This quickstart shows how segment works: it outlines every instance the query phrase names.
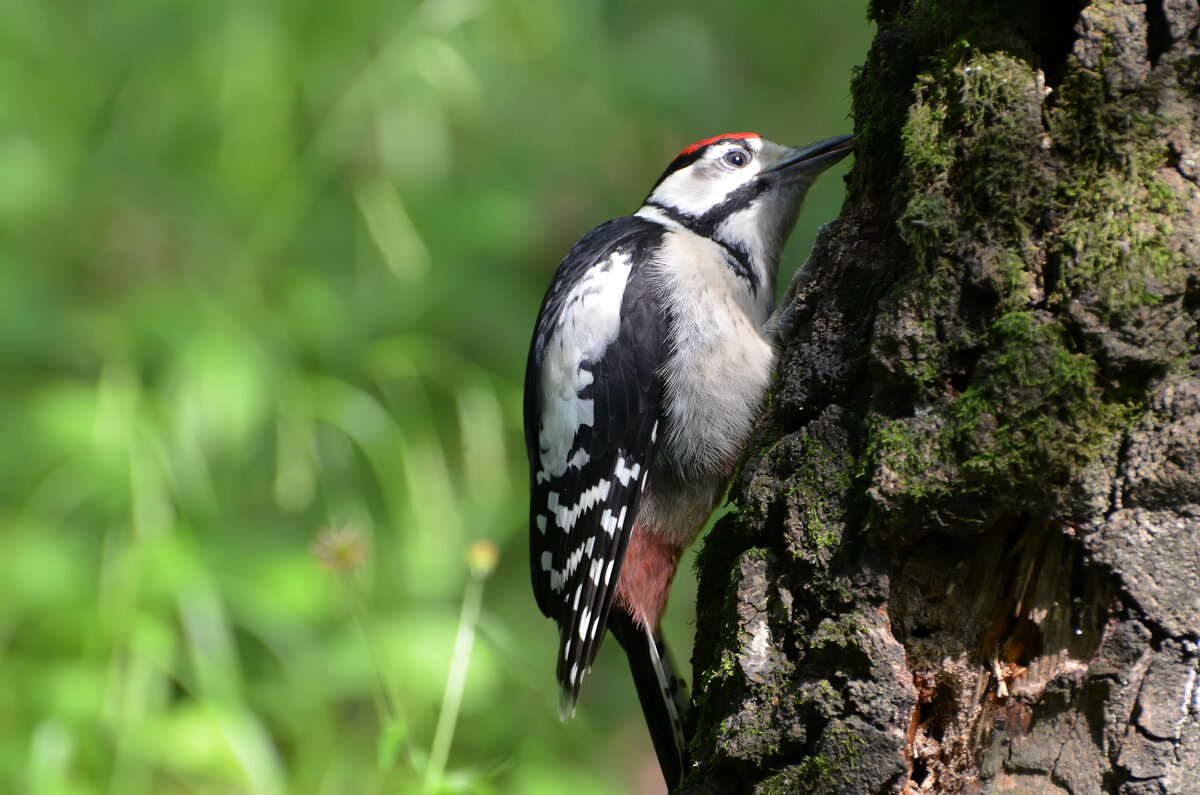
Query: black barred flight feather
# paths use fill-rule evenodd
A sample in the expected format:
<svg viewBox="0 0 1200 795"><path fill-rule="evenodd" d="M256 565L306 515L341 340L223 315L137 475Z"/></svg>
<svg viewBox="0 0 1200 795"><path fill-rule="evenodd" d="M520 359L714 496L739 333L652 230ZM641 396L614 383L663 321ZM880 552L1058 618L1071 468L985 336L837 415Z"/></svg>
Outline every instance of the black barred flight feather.
<svg viewBox="0 0 1200 795"><path fill-rule="evenodd" d="M582 678L591 665L602 639L646 476L655 454L662 388L660 373L666 337L665 321L649 279L650 252L661 242L664 230L659 224L639 217L623 217L605 223L579 241L562 262L539 315L527 368L525 390L525 425L531 477L530 547L533 588L540 610L558 623L560 638L557 672L562 691L564 713L573 708Z"/></svg>

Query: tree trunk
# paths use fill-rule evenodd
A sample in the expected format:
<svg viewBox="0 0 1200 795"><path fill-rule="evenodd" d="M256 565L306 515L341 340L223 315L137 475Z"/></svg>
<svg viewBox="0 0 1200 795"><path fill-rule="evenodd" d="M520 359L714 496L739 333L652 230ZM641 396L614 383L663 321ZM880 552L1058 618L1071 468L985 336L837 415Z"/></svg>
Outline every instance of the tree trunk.
<svg viewBox="0 0 1200 795"><path fill-rule="evenodd" d="M870 11L880 31L854 86L856 159L843 218L821 231L785 335L780 375L732 496L741 511L718 524L701 554L691 746L695 762L682 792L1200 793L1200 353L1196 331L1200 305L1200 5L1197 0L997 2L875 0Z"/></svg>

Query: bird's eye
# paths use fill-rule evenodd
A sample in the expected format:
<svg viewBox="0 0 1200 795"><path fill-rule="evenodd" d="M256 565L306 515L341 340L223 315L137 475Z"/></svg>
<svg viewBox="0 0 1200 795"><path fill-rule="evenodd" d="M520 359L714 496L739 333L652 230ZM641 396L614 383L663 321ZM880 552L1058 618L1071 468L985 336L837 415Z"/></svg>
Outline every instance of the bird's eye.
<svg viewBox="0 0 1200 795"><path fill-rule="evenodd" d="M744 149L737 148L726 152L723 157L724 162L730 166L736 168L741 168L747 165L750 159L748 154Z"/></svg>

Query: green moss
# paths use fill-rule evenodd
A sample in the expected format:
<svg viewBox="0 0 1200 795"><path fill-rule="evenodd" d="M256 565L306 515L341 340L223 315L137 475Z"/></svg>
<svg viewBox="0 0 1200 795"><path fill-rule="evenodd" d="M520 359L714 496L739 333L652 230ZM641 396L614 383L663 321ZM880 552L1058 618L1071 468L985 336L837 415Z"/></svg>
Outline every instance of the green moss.
<svg viewBox="0 0 1200 795"><path fill-rule="evenodd" d="M1110 316L1136 306L1155 304L1161 297L1148 289L1148 285L1185 270L1189 264L1181 251L1173 250L1169 241L1175 225L1174 198L1156 175L1144 180L1133 180L1107 173L1087 183L1064 184L1061 191L1062 201L1069 204L1071 214L1060 226L1054 249L1062 264L1062 280L1057 291L1064 300L1081 296L1091 297Z"/></svg>
<svg viewBox="0 0 1200 795"><path fill-rule="evenodd" d="M1074 63L1048 108L1038 72L1010 51L982 52L959 39L942 50L917 77L900 138L903 162L893 192L903 202L897 229L915 264L899 277L890 300L893 321L880 324L874 350L894 379L887 397L911 400L912 409L871 420L859 472L872 477L872 520L915 506L962 505L987 494L1005 505L1048 495L1110 445L1140 408L1141 394L1102 371L1093 351L1079 348L1080 333L1067 309L1078 303L1109 323L1131 310L1183 294L1190 259L1184 203L1159 173L1164 154L1162 122L1146 112L1147 97L1108 89L1101 78ZM933 13L963 6L955 3L913 3L910 20L934 23Z"/></svg>
<svg viewBox="0 0 1200 795"><path fill-rule="evenodd" d="M1053 391L1072 388L1086 389L1095 373L1095 364L1088 357L1070 352L1066 349L1063 331L1060 325L1030 311L1019 311L1003 315L992 325L992 341L996 354L991 378L1019 387L1032 387Z"/></svg>
<svg viewBox="0 0 1200 795"><path fill-rule="evenodd" d="M735 652L726 647L716 664L700 673L696 683L696 689L698 693L708 693L713 686L729 680L736 672L737 660Z"/></svg>
<svg viewBox="0 0 1200 795"><path fill-rule="evenodd" d="M938 190L915 195L908 203L899 221L900 236L918 255L920 260L932 265L937 262L937 256L948 243L957 235L956 212L951 206L948 197Z"/></svg>
<svg viewBox="0 0 1200 795"><path fill-rule="evenodd" d="M974 40L977 36L986 35L989 31L1001 27L1000 8L1006 4L994 3L967 2L963 0L920 0L911 6L909 23L925 43L921 49L928 51L963 38Z"/></svg>
<svg viewBox="0 0 1200 795"><path fill-rule="evenodd" d="M1046 113L1047 128L1055 149L1072 163L1071 172L1058 174L1052 210L1058 218L1057 233L1049 240L1048 251L1058 264L1062 275L1054 291L1057 301L1080 300L1099 307L1108 319L1134 307L1156 304L1162 295L1149 286L1166 281L1181 285L1191 261L1181 246L1172 243L1175 234L1195 234L1184 203L1158 173L1165 157L1163 121L1144 111L1145 98L1136 94L1113 95L1099 74L1077 67L1070 70L1060 90L1062 101ZM1166 80L1164 69L1152 79Z"/></svg>
<svg viewBox="0 0 1200 795"><path fill-rule="evenodd" d="M821 737L817 750L807 755L797 764L768 778L755 788L754 793L843 793L852 782L851 774L866 742L855 734L843 723L838 722L832 725Z"/></svg>
<svg viewBox="0 0 1200 795"><path fill-rule="evenodd" d="M847 453L831 449L815 436L805 433L790 438L777 463L779 475L787 485L784 494L790 504L794 506L801 518L800 525L789 533L789 547L794 558L816 563L829 551L840 545L842 538L842 496L851 485L854 469L854 461Z"/></svg>
<svg viewBox="0 0 1200 795"><path fill-rule="evenodd" d="M901 141L905 155L908 174L913 180L925 185L933 185L944 177L956 160L952 141L944 134L947 111L946 105L928 100L929 91L918 89L915 101L909 110L907 119L901 134ZM918 83L932 84L931 75L923 75L918 78Z"/></svg>
<svg viewBox="0 0 1200 795"><path fill-rule="evenodd" d="M906 377L916 398L934 401L962 353L981 344L980 329L963 326L964 262L972 262L973 294L996 305L1003 312L1027 309L1036 287L1035 269L1043 256L1034 234L1051 180L1047 169L1030 169L1030 160L1039 161L1045 140L1041 124L1041 88L1036 72L1024 61L1006 53L981 53L960 41L947 50L938 70L918 74L912 102L901 134L903 163L894 192L905 201L896 227L920 269L908 271L897 283L897 307L907 315L902 332L911 337L914 322L920 332L915 346L898 339L890 348L900 353L919 350L921 356L898 356L898 372ZM890 347L885 339L880 350L887 356Z"/></svg>
<svg viewBox="0 0 1200 795"><path fill-rule="evenodd" d="M828 720L841 713L845 705L843 697L827 679L820 679L815 681L805 681L797 689L793 698L793 702L797 711L804 716L806 720Z"/></svg>
<svg viewBox="0 0 1200 795"><path fill-rule="evenodd" d="M894 491L910 502L923 502L927 499L948 493L949 485L932 475L937 469L936 463L944 457L943 440L939 425L916 421L912 418L892 419L875 419L869 422L866 453L860 458L863 475L873 472L887 472L888 482L883 488L881 496L891 497Z"/></svg>
<svg viewBox="0 0 1200 795"><path fill-rule="evenodd" d="M754 792L764 795L786 795L790 793L815 793L836 791L835 782L836 768L830 760L819 754L813 754L804 758L799 764L764 781Z"/></svg>
<svg viewBox="0 0 1200 795"><path fill-rule="evenodd" d="M993 488L1005 489L1059 483L1096 454L1128 420L1131 406L1106 401L1103 391L1096 382L1097 366L1092 358L1073 349L1061 324L1048 316L1027 311L1004 314L992 327L988 358L981 362L980 375L964 394L949 407L952 420L947 430L971 485L981 478Z"/></svg>
<svg viewBox="0 0 1200 795"><path fill-rule="evenodd" d="M777 559L774 552L762 547L753 547L739 553L737 565L732 568L723 606L716 636L702 647L698 643L695 660L697 667L693 701L699 729L689 745L694 749L716 748L718 755L729 758L757 762L778 750L778 734L773 724L776 714L774 706L787 696L774 681L787 681L791 665L771 649L770 677L749 675L743 668L742 650L749 639L738 616L739 599L746 597L742 589L757 595L770 579L762 573ZM712 704L725 704L731 697L739 702L773 706L743 709L730 716Z"/></svg>
<svg viewBox="0 0 1200 795"><path fill-rule="evenodd" d="M761 765L763 760L778 754L781 737L779 728L776 724L774 711L766 709L744 709L734 715L725 717L721 722L714 739L719 754L730 759L737 759Z"/></svg>
<svg viewBox="0 0 1200 795"><path fill-rule="evenodd" d="M899 189L909 197L900 221L901 236L927 265L934 262L957 242L964 215L985 219L993 242L1020 252L1025 248L1029 235L1028 213L1045 189L1045 179L1029 169L1030 155L1043 146L1040 86L1036 72L1025 62L1006 53L978 53L961 44L950 53L940 72L919 74L902 136L904 164Z"/></svg>
<svg viewBox="0 0 1200 795"><path fill-rule="evenodd" d="M843 651L860 648L859 638L863 633L867 624L859 613L849 613L822 620L816 629L805 641L811 651L829 651L833 649Z"/></svg>
<svg viewBox="0 0 1200 795"><path fill-rule="evenodd" d="M942 498L987 494L1004 504L1017 503L1031 494L1043 494L1066 479L1110 444L1113 436L1126 426L1137 405L1109 399L1097 381L1098 364L1089 356L1076 350L1060 322L1045 312L1021 311L1004 314L994 322L987 338L987 354L981 359L967 388L936 411L920 417L878 419L871 425L865 466L877 468L877 494L886 502L915 505Z"/></svg>

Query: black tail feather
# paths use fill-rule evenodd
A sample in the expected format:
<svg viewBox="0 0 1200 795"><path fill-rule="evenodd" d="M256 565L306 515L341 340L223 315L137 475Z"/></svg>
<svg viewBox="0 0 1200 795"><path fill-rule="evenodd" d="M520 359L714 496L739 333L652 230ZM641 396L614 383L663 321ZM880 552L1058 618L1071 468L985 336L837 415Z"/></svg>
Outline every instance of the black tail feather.
<svg viewBox="0 0 1200 795"><path fill-rule="evenodd" d="M682 779L687 757L683 733L683 723L688 705L687 684L678 674L661 632L641 626L623 610L614 607L608 617L609 628L625 650L649 732L665 779L669 790L674 790Z"/></svg>

